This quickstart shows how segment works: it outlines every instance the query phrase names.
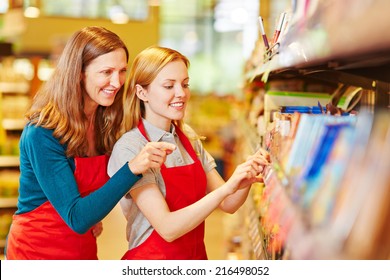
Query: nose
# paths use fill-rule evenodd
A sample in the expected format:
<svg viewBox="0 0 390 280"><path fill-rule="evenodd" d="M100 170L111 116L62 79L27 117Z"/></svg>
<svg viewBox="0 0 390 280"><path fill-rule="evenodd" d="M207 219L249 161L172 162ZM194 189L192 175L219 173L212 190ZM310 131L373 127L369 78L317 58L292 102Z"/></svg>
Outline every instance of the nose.
<svg viewBox="0 0 390 280"><path fill-rule="evenodd" d="M184 88L181 86L177 86L175 92L175 96L178 97L182 97L186 96L186 92L185 88Z"/></svg>
<svg viewBox="0 0 390 280"><path fill-rule="evenodd" d="M122 77L121 73L117 72L114 72L111 76L110 81L110 85L115 86L113 87L119 88L123 85L124 81L124 79Z"/></svg>

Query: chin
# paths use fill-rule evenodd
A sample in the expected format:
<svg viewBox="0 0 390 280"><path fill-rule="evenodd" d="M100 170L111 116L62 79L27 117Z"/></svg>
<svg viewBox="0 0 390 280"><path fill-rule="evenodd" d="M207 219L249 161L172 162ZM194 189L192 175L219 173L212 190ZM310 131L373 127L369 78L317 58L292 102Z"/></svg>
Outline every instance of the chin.
<svg viewBox="0 0 390 280"><path fill-rule="evenodd" d="M101 101L100 103L99 101L99 105L106 107L107 107L111 106L114 102L114 100L116 99L112 98L107 99L109 98L102 100Z"/></svg>
<svg viewBox="0 0 390 280"><path fill-rule="evenodd" d="M109 107L114 103L112 102L102 102L98 104L101 106L104 107Z"/></svg>
<svg viewBox="0 0 390 280"><path fill-rule="evenodd" d="M185 115L184 114L179 116L175 115L177 116L172 116L171 120L174 121L179 121L183 119Z"/></svg>

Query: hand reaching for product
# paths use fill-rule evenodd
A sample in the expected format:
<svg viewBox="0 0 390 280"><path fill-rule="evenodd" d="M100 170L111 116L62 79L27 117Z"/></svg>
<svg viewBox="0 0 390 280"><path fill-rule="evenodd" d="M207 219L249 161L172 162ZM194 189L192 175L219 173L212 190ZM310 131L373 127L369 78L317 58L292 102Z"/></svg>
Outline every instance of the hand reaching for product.
<svg viewBox="0 0 390 280"><path fill-rule="evenodd" d="M263 149L259 149L256 153L248 157L246 161L237 166L234 172L227 182L231 184L233 193L239 189L250 187L254 183L263 181L263 172L266 166L270 164L270 156L268 152Z"/></svg>
<svg viewBox="0 0 390 280"><path fill-rule="evenodd" d="M256 177L261 180L258 182L263 182L263 176L265 171L265 167L269 165L271 162L271 158L269 152L262 148L261 148L254 154L258 156L262 159L262 163L260 167L260 171L257 175Z"/></svg>
<svg viewBox="0 0 390 280"><path fill-rule="evenodd" d="M266 162L265 166L266 165L269 165L271 161L269 152L268 152L264 149L263 148L259 148L255 154L258 154L263 157Z"/></svg>
<svg viewBox="0 0 390 280"><path fill-rule="evenodd" d="M159 168L165 162L166 156L170 154L174 150L176 149L176 146L173 144L165 142L148 142L137 156L128 163L129 167L133 174L139 175L143 173L150 168Z"/></svg>

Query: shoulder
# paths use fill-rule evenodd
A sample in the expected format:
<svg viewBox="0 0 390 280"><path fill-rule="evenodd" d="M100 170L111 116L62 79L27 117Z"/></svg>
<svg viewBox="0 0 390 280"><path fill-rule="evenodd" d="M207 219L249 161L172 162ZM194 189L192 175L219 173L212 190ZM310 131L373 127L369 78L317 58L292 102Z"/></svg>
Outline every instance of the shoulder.
<svg viewBox="0 0 390 280"><path fill-rule="evenodd" d="M53 130L44 128L40 126L37 126L33 124L28 123L24 128L24 129L23 133L28 136L30 137L39 138L53 137Z"/></svg>
<svg viewBox="0 0 390 280"><path fill-rule="evenodd" d="M134 158L147 143L146 139L141 139L144 137L139 133L138 129L133 129L123 134L119 139L118 139L113 148L108 164L108 172L109 176L113 176L119 169L123 167L124 164Z"/></svg>
<svg viewBox="0 0 390 280"><path fill-rule="evenodd" d="M34 166L34 172L50 172L47 170L52 170L64 167L64 162L66 164L70 163L73 167L73 159L68 158L66 155L66 145L61 144L57 138L53 134L53 130L33 125L26 125L23 131L19 142L19 146L21 166L24 170L29 167Z"/></svg>
<svg viewBox="0 0 390 280"><path fill-rule="evenodd" d="M46 149L49 147L55 148L55 149L59 148L62 150L65 148L53 134L53 130L31 124L27 124L24 128L21 137L20 141L22 146L29 147L35 147L41 149Z"/></svg>
<svg viewBox="0 0 390 280"><path fill-rule="evenodd" d="M114 146L112 154L116 155L124 153L137 154L147 143L147 141L139 131L137 128L135 128L123 134L117 141Z"/></svg>
<svg viewBox="0 0 390 280"><path fill-rule="evenodd" d="M31 124L27 124L24 128L21 139L22 140L28 143L31 142L42 145L46 143L52 143L56 142L59 143L57 139L55 138L53 134L53 130L44 128L40 126L38 126Z"/></svg>
<svg viewBox="0 0 390 280"><path fill-rule="evenodd" d="M147 141L139 131L137 128L135 128L123 134L117 141L115 145L118 146L132 146L136 145L137 146L141 145L144 146Z"/></svg>

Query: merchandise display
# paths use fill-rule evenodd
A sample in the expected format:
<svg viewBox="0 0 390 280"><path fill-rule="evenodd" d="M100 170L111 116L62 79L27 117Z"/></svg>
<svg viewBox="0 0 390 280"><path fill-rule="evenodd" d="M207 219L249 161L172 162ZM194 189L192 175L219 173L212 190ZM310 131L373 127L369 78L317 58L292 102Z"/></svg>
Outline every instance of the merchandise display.
<svg viewBox="0 0 390 280"><path fill-rule="evenodd" d="M25 123L24 118L24 113L30 104L29 86L29 82L24 75L15 70L15 66L18 61L12 56L3 57L0 66L0 162L0 243L1 255L5 244L5 240L12 220L12 216L16 209L19 183L19 137Z"/></svg>
<svg viewBox="0 0 390 280"><path fill-rule="evenodd" d="M296 5L280 14L286 23L277 26L278 40L269 45L258 43L248 64L254 66L246 71L247 88L260 81L264 84L263 90L251 92L256 97L261 91L259 122L243 117L241 121L241 141L251 152L261 146L271 151L272 162L265 174L263 187L252 189L252 195L247 204L246 234L252 243L253 256L257 259L390 259L390 229L385 220L390 217L388 202L390 198L390 177L388 171L390 167L390 119L388 94L390 90L388 55L384 50L390 46L389 38L380 38L377 32L370 33L370 42L363 43L361 36L367 29L356 32L356 28L351 28L364 13L364 24L383 30L390 22L380 10L390 8L388 1L377 1L371 3L370 8L358 2L343 10L343 15L333 12L341 4L335 0L331 10L324 1L293 1ZM348 40L355 43L348 48L340 48L347 40L343 32L349 33ZM307 87L315 81L321 86ZM246 107L254 110L252 104Z"/></svg>
<svg viewBox="0 0 390 280"><path fill-rule="evenodd" d="M231 175L236 165L261 147L270 152L272 161L264 173L264 182L253 184L246 202L236 213L222 216L222 222L217 226L221 241L221 254L228 260L259 260L390 259L390 144L390 36L386 36L390 23L390 0L350 1L306 1L259 1L259 14L254 28L258 28L258 37L250 57L245 58L241 84L237 85L243 96L221 95L218 84L209 94L193 92L186 114L186 121L201 137L203 146L215 159L218 171L225 179ZM0 55L0 260L17 202L19 182L19 136L25 124L23 116L31 102L32 94L44 79L37 75L50 76L52 69L49 59L50 45L45 51L26 50L26 55ZM132 40L140 34L125 28L122 34L129 36L134 52L159 37L155 16L151 28L146 22L134 24L142 27L142 34L154 34L149 40ZM113 252L112 237L107 235L101 242L106 258L118 259ZM202 61L198 69L209 75L218 73L230 83L222 68L213 74ZM105 225L105 233L118 230L117 223L121 225L122 212L119 220ZM213 56L218 59L226 51L213 47ZM204 32L204 21L198 19L196 28ZM202 77L199 82L203 86L213 84ZM186 36L177 36L177 41L184 45ZM165 25L175 25L166 20Z"/></svg>

